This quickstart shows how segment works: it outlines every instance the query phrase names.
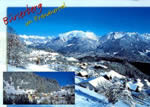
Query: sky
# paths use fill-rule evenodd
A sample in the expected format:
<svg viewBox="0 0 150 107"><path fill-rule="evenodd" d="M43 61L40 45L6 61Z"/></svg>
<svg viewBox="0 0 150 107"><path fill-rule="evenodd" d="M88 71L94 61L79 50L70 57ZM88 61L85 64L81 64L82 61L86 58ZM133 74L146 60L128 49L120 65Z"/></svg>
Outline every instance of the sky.
<svg viewBox="0 0 150 107"><path fill-rule="evenodd" d="M67 7L52 15L40 20L36 22L33 19L34 16L38 16L37 14L33 14L27 15L22 19L18 19L8 24L8 26L11 26L17 33L18 34L32 35L45 36L58 36L58 34L68 32L73 30L77 30L88 31L92 32L99 36L104 35L107 33L112 32L131 32L146 33L150 33L150 7ZM27 8L13 8L9 7L7 10L7 16L12 15L12 16L16 15L19 11L23 11ZM50 10L54 9L54 7L52 8L43 7L41 15L42 14L47 13L49 9ZM33 23L32 23L27 26L24 24L29 20L33 20Z"/></svg>
<svg viewBox="0 0 150 107"><path fill-rule="evenodd" d="M63 86L70 85L74 84L74 75L75 77L74 72L33 72L36 74L42 77L54 79L58 81L60 86Z"/></svg>

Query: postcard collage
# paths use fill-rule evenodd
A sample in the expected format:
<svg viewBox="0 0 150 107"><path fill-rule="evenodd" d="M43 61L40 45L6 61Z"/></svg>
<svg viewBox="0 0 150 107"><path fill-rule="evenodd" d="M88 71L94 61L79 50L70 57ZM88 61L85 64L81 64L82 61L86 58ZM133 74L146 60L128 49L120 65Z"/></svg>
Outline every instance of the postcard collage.
<svg viewBox="0 0 150 107"><path fill-rule="evenodd" d="M84 0L80 1L76 0L9 0L0 0L0 107L150 107L150 0Z"/></svg>

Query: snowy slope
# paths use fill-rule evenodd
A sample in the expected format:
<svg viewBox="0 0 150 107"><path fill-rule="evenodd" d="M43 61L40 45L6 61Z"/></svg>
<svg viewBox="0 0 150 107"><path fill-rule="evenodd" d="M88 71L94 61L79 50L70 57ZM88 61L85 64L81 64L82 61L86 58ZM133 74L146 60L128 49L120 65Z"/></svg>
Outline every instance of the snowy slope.
<svg viewBox="0 0 150 107"><path fill-rule="evenodd" d="M91 91L89 90L76 85L76 92L75 90L76 94L76 106L79 107L84 107L86 104L86 107L93 107L91 106L95 105L95 107L105 107L105 106L107 103L107 99L103 96L98 94L93 91Z"/></svg>
<svg viewBox="0 0 150 107"><path fill-rule="evenodd" d="M50 69L48 65L39 65L31 64L27 64L29 65L25 68L21 68L9 65L8 66L8 71L55 71L52 69Z"/></svg>
<svg viewBox="0 0 150 107"><path fill-rule="evenodd" d="M79 86L76 85L76 103L75 107L129 107L128 105L121 101L120 100L114 105L108 102L107 98L104 96L94 92L94 91L89 90L85 88L83 88ZM138 107L143 107L140 105L138 105Z"/></svg>

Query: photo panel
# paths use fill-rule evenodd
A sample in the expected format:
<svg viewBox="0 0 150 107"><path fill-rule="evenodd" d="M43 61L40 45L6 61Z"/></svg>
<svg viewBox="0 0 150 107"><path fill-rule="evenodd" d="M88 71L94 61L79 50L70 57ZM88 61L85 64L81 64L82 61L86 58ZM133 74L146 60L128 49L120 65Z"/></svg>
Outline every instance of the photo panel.
<svg viewBox="0 0 150 107"><path fill-rule="evenodd" d="M75 104L75 106L80 107L86 106L89 107L106 107L139 106L150 106L149 99L150 101L150 75L149 71L150 63L150 20L149 22L150 16L148 13L150 12L150 7L66 7L66 3L59 7L43 7L39 3L34 14L29 10L33 7L8 7L7 11L8 17L12 13L17 15L18 20L12 21L7 27L7 45L8 67L8 71L35 71L32 74L40 76L46 71L50 73L55 73L60 70L57 76L63 81L65 80L63 73L70 73L74 72L75 81L74 82L73 88L66 86L67 89L63 88L60 91L70 89L75 91L75 95L70 94L66 98L65 92L59 95L57 90L53 97L50 97L51 93L47 93L47 86L47 82L40 78L39 81L35 81L33 76L26 80L32 80L32 83L31 87L37 88L36 94L44 93L41 99L26 103L37 104ZM18 98L15 100L8 96L13 84L14 93L16 91L27 93L22 96L29 99L36 96L30 94L25 86L23 87L17 86L8 75L14 74L15 80L20 82L17 84L27 84L29 83L18 79L22 76L19 72L8 72L4 78L4 103L19 103L26 101L21 99L22 97L15 94L13 98ZM25 78L29 77L27 72L24 72ZM53 100L47 100L46 98L55 99ZM42 87L46 87L41 91L41 86ZM39 75L37 71L42 71ZM56 84L55 84L55 91L57 86ZM20 97L19 102L17 102L19 97Z"/></svg>
<svg viewBox="0 0 150 107"><path fill-rule="evenodd" d="M74 76L75 76L74 72L4 72L3 75L3 104L6 105L14 105L12 104L19 105L74 105L75 103L75 85Z"/></svg>

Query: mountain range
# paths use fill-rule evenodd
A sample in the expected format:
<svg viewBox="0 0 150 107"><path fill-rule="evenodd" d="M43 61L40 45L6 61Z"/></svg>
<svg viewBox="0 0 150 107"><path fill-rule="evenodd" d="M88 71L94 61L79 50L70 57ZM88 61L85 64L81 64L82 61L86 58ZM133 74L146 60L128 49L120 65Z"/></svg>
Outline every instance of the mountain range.
<svg viewBox="0 0 150 107"><path fill-rule="evenodd" d="M115 57L129 60L130 61L146 62L150 62L150 34L146 33L145 34L141 34L136 32L111 32L105 35L98 36L92 32L87 32L75 30L76 31L72 31L60 34L58 36L48 37L28 36L24 36L20 35L21 40L25 42L27 46L38 49L42 49L47 50L51 49L55 51L63 54L67 56L79 57L83 56L92 55L110 57Z"/></svg>

